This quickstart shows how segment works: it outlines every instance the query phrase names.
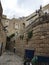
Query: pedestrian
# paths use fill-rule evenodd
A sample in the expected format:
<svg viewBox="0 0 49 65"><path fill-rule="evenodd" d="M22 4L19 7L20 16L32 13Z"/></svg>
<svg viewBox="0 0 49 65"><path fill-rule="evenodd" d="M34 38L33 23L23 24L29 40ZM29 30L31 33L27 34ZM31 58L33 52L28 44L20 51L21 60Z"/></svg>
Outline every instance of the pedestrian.
<svg viewBox="0 0 49 65"><path fill-rule="evenodd" d="M38 61L38 57L36 56L34 56L31 61L32 65L36 65Z"/></svg>
<svg viewBox="0 0 49 65"><path fill-rule="evenodd" d="M24 64L25 65L26 65L27 61L25 59Z"/></svg>
<svg viewBox="0 0 49 65"><path fill-rule="evenodd" d="M28 58L24 61L24 65L30 65L30 60Z"/></svg>
<svg viewBox="0 0 49 65"><path fill-rule="evenodd" d="M31 61L30 64L31 65L32 65Z"/></svg>
<svg viewBox="0 0 49 65"><path fill-rule="evenodd" d="M14 47L14 54L16 51L16 47Z"/></svg>

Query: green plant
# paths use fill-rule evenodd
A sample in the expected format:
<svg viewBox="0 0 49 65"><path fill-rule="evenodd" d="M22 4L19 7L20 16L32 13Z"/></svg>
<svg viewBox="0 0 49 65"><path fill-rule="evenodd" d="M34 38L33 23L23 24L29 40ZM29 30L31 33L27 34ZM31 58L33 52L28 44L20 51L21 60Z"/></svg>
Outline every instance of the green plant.
<svg viewBox="0 0 49 65"><path fill-rule="evenodd" d="M20 35L20 39L22 39L23 41L24 35Z"/></svg>
<svg viewBox="0 0 49 65"><path fill-rule="evenodd" d="M28 39L32 38L32 34L33 35L31 30L30 32L29 30L28 35Z"/></svg>

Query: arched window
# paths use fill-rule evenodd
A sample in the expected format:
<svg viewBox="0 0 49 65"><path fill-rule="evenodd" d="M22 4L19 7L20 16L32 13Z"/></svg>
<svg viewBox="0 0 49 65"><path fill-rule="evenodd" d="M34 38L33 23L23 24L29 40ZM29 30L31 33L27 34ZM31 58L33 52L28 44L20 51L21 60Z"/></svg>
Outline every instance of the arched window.
<svg viewBox="0 0 49 65"><path fill-rule="evenodd" d="M23 23L23 28L25 28L25 23Z"/></svg>

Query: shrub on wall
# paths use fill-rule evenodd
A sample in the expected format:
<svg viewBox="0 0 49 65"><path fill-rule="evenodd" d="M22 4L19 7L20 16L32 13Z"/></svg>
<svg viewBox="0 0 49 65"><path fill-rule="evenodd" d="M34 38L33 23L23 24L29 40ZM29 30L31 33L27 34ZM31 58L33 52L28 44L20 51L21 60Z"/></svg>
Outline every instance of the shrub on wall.
<svg viewBox="0 0 49 65"><path fill-rule="evenodd" d="M20 35L20 39L22 39L23 41L24 35Z"/></svg>
<svg viewBox="0 0 49 65"><path fill-rule="evenodd" d="M28 34L28 39L32 38L33 33L31 32L33 31L29 31Z"/></svg>

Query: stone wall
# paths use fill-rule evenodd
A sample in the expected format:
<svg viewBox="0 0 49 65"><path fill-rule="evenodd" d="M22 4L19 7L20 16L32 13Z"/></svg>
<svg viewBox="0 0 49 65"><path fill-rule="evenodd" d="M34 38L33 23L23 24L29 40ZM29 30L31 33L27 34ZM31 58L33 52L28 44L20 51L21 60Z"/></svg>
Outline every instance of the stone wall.
<svg viewBox="0 0 49 65"><path fill-rule="evenodd" d="M30 49L35 50L35 54L34 52L35 55L44 56L49 56L49 23L46 23L39 25L33 28L33 35L31 39L27 42L26 39L26 37L22 38L24 39L22 40L19 38L16 39L16 44L15 47L16 45L16 50L18 55L23 57L24 55L24 50L26 49Z"/></svg>
<svg viewBox="0 0 49 65"><path fill-rule="evenodd" d="M3 9L2 8L1 1L0 4L0 55L3 54L1 53L5 51L6 41L6 35L4 29L2 22L1 22Z"/></svg>
<svg viewBox="0 0 49 65"><path fill-rule="evenodd" d="M49 23L45 23L40 25L39 25L33 28L33 34L32 38L28 41L28 45L30 49L34 49L35 51L35 55L40 55L44 56L42 55L49 56Z"/></svg>
<svg viewBox="0 0 49 65"><path fill-rule="evenodd" d="M5 51L6 41L6 34L4 30L3 31L3 27L1 23L0 24L0 50L2 45L2 51ZM3 46L2 44L3 42Z"/></svg>

